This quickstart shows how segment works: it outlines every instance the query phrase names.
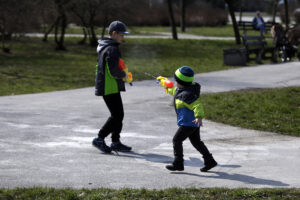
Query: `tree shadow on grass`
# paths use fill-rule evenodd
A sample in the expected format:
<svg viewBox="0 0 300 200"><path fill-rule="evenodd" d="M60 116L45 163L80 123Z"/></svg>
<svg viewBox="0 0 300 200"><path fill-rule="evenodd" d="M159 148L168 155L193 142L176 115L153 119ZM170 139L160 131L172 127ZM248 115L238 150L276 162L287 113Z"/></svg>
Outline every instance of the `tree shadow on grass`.
<svg viewBox="0 0 300 200"><path fill-rule="evenodd" d="M206 176L198 174L193 173L181 172L170 172L173 174L181 174L186 175L199 177L204 178L208 178L221 179L228 180L239 181L248 184L266 185L273 186L278 186L280 187L289 186L289 184L284 183L280 181L258 178L251 176L235 173L231 174L224 172L215 172L211 171L206 173L215 174L215 175L210 176Z"/></svg>

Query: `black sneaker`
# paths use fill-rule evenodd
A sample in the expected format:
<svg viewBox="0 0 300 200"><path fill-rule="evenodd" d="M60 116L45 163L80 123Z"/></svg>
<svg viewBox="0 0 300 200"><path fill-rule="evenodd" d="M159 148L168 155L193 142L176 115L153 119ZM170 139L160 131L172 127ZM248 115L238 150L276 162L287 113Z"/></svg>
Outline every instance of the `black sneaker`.
<svg viewBox="0 0 300 200"><path fill-rule="evenodd" d="M202 172L206 172L211 169L215 167L216 165L217 167L217 163L214 159L212 160L206 164L205 165L204 167L199 170Z"/></svg>
<svg viewBox="0 0 300 200"><path fill-rule="evenodd" d="M166 168L167 169L171 171L183 171L184 170L184 166L183 162L179 163L174 163L170 165L167 165Z"/></svg>
<svg viewBox="0 0 300 200"><path fill-rule="evenodd" d="M92 143L93 145L94 146L100 150L105 153L111 153L111 148L108 146L106 144L104 140L105 139L99 138L94 138Z"/></svg>
<svg viewBox="0 0 300 200"><path fill-rule="evenodd" d="M110 147L111 149L111 150L115 151L126 152L130 152L132 148L132 147L127 146L123 144L120 142L113 142Z"/></svg>

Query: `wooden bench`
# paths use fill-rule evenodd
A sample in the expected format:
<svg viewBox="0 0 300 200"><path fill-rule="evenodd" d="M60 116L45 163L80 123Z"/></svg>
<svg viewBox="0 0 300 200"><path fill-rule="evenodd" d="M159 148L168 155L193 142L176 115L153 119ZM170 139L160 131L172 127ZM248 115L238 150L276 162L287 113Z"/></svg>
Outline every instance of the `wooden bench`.
<svg viewBox="0 0 300 200"><path fill-rule="evenodd" d="M242 36L243 44L246 50L246 53L247 61L254 60L258 63L262 63L261 60L269 58L273 59L273 57L274 47L267 47L267 43L265 37L263 36L258 35L252 36L247 35L247 30L255 30L252 25L252 21L239 21L238 24L239 30L243 30ZM270 22L266 22L265 24L265 28L266 30L270 30L274 23ZM256 54L255 58L251 58L250 55L252 54ZM267 53L271 53L271 56L267 57Z"/></svg>
<svg viewBox="0 0 300 200"><path fill-rule="evenodd" d="M273 55L275 47L267 47L267 43L264 36L251 36L243 35L242 37L244 46L246 50L246 53L247 61L254 60L258 63L260 64L263 62L260 60L265 59L272 59L273 61ZM250 56L251 54L255 54L256 55L255 58L251 58ZM266 54L270 52L271 56L267 56Z"/></svg>
<svg viewBox="0 0 300 200"><path fill-rule="evenodd" d="M239 29L244 31L249 30L258 30L254 28L252 24L252 21L238 21L238 25ZM270 31L271 27L275 24L272 22L265 22L265 30Z"/></svg>

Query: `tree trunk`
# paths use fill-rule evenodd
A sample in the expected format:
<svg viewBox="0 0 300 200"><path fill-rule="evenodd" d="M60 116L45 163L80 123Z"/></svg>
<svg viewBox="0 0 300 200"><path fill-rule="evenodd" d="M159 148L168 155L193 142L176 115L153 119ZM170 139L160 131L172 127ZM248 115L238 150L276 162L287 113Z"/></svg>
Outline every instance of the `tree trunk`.
<svg viewBox="0 0 300 200"><path fill-rule="evenodd" d="M66 50L65 46L64 45L64 40L65 32L67 25L67 20L65 15L63 15L59 17L58 22L55 28L55 38L56 46L56 50ZM61 30L59 38L58 37L59 28L60 26Z"/></svg>
<svg viewBox="0 0 300 200"><path fill-rule="evenodd" d="M86 44L87 34L87 33L86 29L88 28L84 27L82 28L84 36L84 37L80 42L79 40L78 44L82 45Z"/></svg>
<svg viewBox="0 0 300 200"><path fill-rule="evenodd" d="M232 21L234 32L235 34L236 44L241 44L240 34L239 33L238 26L236 20L234 11L233 2L230 0L225 0L225 1L228 5L229 11Z"/></svg>
<svg viewBox="0 0 300 200"><path fill-rule="evenodd" d="M101 36L101 39L103 39L105 35L106 23L105 21L103 24Z"/></svg>
<svg viewBox="0 0 300 200"><path fill-rule="evenodd" d="M90 45L90 46L94 46L93 47L98 45L98 42L96 41L98 41L97 38L96 34L95 33L94 27L92 24L90 27L91 32Z"/></svg>
<svg viewBox="0 0 300 200"><path fill-rule="evenodd" d="M276 22L276 17L277 11L278 1L280 0L274 0L273 10L272 15L273 16L272 19L273 24L277 23Z"/></svg>
<svg viewBox="0 0 300 200"><path fill-rule="evenodd" d="M58 41L57 45L56 50L66 50L65 46L64 45L64 40L65 32L67 25L67 20L65 15L63 15L61 19L61 30L60 39Z"/></svg>
<svg viewBox="0 0 300 200"><path fill-rule="evenodd" d="M44 37L42 41L45 42L49 41L48 40L48 36L55 26L57 22L55 21L50 27L48 30L48 31L45 32Z"/></svg>
<svg viewBox="0 0 300 200"><path fill-rule="evenodd" d="M60 17L57 17L55 25L54 38L55 43L57 44L58 42L58 30L59 32L58 28L59 30Z"/></svg>
<svg viewBox="0 0 300 200"><path fill-rule="evenodd" d="M98 45L97 38L94 28L94 19L96 15L96 11L90 13L90 18L89 23L91 34L90 42L90 46L96 46Z"/></svg>
<svg viewBox="0 0 300 200"><path fill-rule="evenodd" d="M108 23L108 13L106 8L104 15L103 25L102 28L101 39L103 39L105 35L105 30Z"/></svg>
<svg viewBox="0 0 300 200"><path fill-rule="evenodd" d="M56 50L66 50L66 49L64 45L65 29L66 31L67 23L66 8L64 7L68 2L69 1L65 1L55 0L55 4L57 5L58 13L59 13L58 20L57 19L58 23L56 24L55 31L55 40L57 47L56 45ZM61 27L60 37L58 40L58 35L59 27Z"/></svg>
<svg viewBox="0 0 300 200"><path fill-rule="evenodd" d="M288 6L288 0L284 0L285 12L285 16L286 30L288 30L289 26L289 21Z"/></svg>
<svg viewBox="0 0 300 200"><path fill-rule="evenodd" d="M186 24L186 18L185 20L186 16L186 0L181 0L181 32L185 32Z"/></svg>
<svg viewBox="0 0 300 200"><path fill-rule="evenodd" d="M178 40L176 27L173 11L172 4L172 0L168 0L167 2L168 4L170 19L171 20L172 32L173 39Z"/></svg>

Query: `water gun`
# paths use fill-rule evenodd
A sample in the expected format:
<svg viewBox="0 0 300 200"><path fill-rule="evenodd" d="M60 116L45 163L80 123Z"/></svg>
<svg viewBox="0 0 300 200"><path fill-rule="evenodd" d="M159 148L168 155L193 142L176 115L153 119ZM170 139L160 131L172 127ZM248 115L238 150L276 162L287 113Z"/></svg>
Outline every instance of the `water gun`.
<svg viewBox="0 0 300 200"><path fill-rule="evenodd" d="M133 82L132 73L127 71L129 70L128 69L124 62L121 58L119 58L119 62L118 65L119 69L125 72L127 76L127 78L123 78L124 83L125 82L127 82L131 85L129 86L132 86L132 80Z"/></svg>
<svg viewBox="0 0 300 200"><path fill-rule="evenodd" d="M174 85L172 81L168 80L168 78L161 76L160 76L156 78L157 82L157 84L163 85L162 86L164 89L165 87L165 92L168 93L168 88L173 88Z"/></svg>

